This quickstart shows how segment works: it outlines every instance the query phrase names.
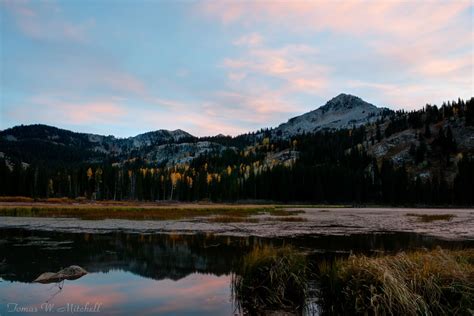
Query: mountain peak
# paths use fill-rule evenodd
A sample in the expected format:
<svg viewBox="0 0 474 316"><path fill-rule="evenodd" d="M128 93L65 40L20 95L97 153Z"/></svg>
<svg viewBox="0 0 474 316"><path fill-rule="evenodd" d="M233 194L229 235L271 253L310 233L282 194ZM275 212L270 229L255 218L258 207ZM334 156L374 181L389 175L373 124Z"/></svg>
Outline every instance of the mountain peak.
<svg viewBox="0 0 474 316"><path fill-rule="evenodd" d="M349 94L341 93L327 102L323 107L321 107L324 111L331 110L352 109L358 107L366 105L370 105L373 106L373 105L366 102L360 98L356 96Z"/></svg>
<svg viewBox="0 0 474 316"><path fill-rule="evenodd" d="M293 118L276 128L274 132L277 136L287 137L303 133L309 133L324 129L331 129L350 128L353 126L359 126L375 120L387 109L377 107L367 102L356 96L348 94L342 93L326 102L326 104L312 111Z"/></svg>
<svg viewBox="0 0 474 316"><path fill-rule="evenodd" d="M357 96L353 95L344 93L341 93L332 99L330 100L343 99L361 99Z"/></svg>

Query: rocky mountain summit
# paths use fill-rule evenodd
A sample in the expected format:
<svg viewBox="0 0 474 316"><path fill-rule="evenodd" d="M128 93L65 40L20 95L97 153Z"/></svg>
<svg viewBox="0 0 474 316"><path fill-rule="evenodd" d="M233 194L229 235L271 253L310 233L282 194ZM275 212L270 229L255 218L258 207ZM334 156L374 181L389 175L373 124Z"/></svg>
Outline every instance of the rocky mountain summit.
<svg viewBox="0 0 474 316"><path fill-rule="evenodd" d="M386 108L380 108L363 100L356 96L342 93L330 100L324 105L312 111L293 118L273 130L273 134L282 137L289 137L304 133L310 133L325 129L332 129L349 128L376 121L382 114L392 112Z"/></svg>

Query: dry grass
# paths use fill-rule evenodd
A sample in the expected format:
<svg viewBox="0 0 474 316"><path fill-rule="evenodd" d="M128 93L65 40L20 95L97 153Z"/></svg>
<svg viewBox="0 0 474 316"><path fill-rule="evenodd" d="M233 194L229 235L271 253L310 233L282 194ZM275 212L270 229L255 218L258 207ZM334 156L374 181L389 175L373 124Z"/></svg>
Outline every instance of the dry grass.
<svg viewBox="0 0 474 316"><path fill-rule="evenodd" d="M474 309L474 249L453 251L438 249L430 251L418 251L372 258L364 256L352 256L345 260L340 260L333 263L320 263L320 279L322 291L322 306L331 313L339 314L412 315L469 315Z"/></svg>
<svg viewBox="0 0 474 316"><path fill-rule="evenodd" d="M304 306L305 299L307 295L308 272L306 256L289 246L277 248L266 246L256 248L250 253L244 257L241 267L237 274L233 277L232 284L232 291L239 307L243 310L244 314L248 313L252 314L270 310L301 310Z"/></svg>
<svg viewBox="0 0 474 316"><path fill-rule="evenodd" d="M26 203L30 203L34 202L34 199L30 197L18 196L0 196L0 202L13 202Z"/></svg>
<svg viewBox="0 0 474 316"><path fill-rule="evenodd" d="M6 206L0 207L0 216L35 217L56 217L77 218L87 220L118 219L145 220L176 220L200 217L220 216L216 219L210 219L211 221L220 222L245 221L252 222L254 219L243 220L251 216L266 214L272 215L276 212L278 216L282 216L286 212L288 216L296 213L270 207L248 207L226 206L222 205L218 206L208 206L194 205L190 207L182 206L140 206L104 205L100 204L96 205L89 204L79 205L44 205L38 204L35 206Z"/></svg>
<svg viewBox="0 0 474 316"><path fill-rule="evenodd" d="M448 221L452 220L455 216L456 215L450 214L425 214L411 213L407 213L406 216L413 217L415 217L421 222L427 223L435 221Z"/></svg>
<svg viewBox="0 0 474 316"><path fill-rule="evenodd" d="M85 203L90 201L85 198L83 197L79 197L75 199L71 199L66 197L56 198L37 198L35 199L30 197L20 196L0 196L0 202L7 203L5 202L12 203L33 203L31 204L39 203L60 204Z"/></svg>
<svg viewBox="0 0 474 316"><path fill-rule="evenodd" d="M307 204L309 205L299 204L296 205L292 204L287 204L285 205L276 205L277 208L299 208L297 207L306 208L351 208L354 206L353 205L333 204Z"/></svg>

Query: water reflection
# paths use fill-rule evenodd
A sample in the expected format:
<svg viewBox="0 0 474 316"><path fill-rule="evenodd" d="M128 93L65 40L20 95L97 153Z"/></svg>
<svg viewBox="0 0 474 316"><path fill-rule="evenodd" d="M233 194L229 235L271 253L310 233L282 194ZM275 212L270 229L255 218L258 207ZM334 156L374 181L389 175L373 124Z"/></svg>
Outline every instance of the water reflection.
<svg viewBox="0 0 474 316"><path fill-rule="evenodd" d="M345 236L316 236L288 239L273 239L253 237L228 237L202 234L192 235L148 235L121 233L95 234L47 232L3 228L0 232L0 314L6 314L12 306L7 303L15 303L19 305L40 308L45 301L61 308L68 304L85 305L101 304L101 313L123 315L136 314L145 315L190 313L206 315L227 315L235 312L231 299L230 280L242 257L257 246L268 245L278 246L290 243L310 253L313 260L341 255L348 255L349 251L357 252L388 251L410 248L432 248L438 245L453 247L473 246L472 242L449 242L413 234L380 234ZM75 281L66 281L61 289L56 286L31 283L37 276L46 271L57 271L71 265L79 265L91 273ZM38 314L49 314L39 309ZM20 311L16 314L31 314Z"/></svg>
<svg viewBox="0 0 474 316"><path fill-rule="evenodd" d="M173 315L177 314L226 315L232 314L233 308L230 301L229 276L217 276L210 274L193 273L185 277L178 282L168 279L158 281L140 277L129 272L119 271L111 271L107 273L100 272L88 275L78 280L71 282L67 281L60 293L51 300L51 296L57 290L49 286L16 282L10 283L0 282L0 295L2 302L0 312L2 316L12 309L12 302L21 307L28 306L33 306L37 308L39 314L48 314L44 307L47 301L47 305L60 312L88 306L92 308L97 305L99 312L108 315L112 314L123 315ZM17 312L21 315L27 313Z"/></svg>

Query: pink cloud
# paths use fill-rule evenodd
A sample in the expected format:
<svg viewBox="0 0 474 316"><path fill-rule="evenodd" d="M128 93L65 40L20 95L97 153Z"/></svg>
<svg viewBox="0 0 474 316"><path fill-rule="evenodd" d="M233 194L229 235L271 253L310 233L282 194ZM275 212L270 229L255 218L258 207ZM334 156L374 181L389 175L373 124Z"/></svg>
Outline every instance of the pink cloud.
<svg viewBox="0 0 474 316"><path fill-rule="evenodd" d="M363 37L363 41L369 43L380 55L388 58L387 63L398 64L416 65L421 74L437 74L437 69L442 72L464 61L464 56L451 55L447 58L439 55L454 54L455 50L472 48L468 55L472 55L473 27L471 19L470 27L458 19L459 14L473 7L470 0L448 1L426 1L418 2L396 1L379 1L351 0L342 2L338 1L296 1L274 2L261 1L251 2L221 2L217 1L207 2L200 7L200 12L208 17L220 19L223 23L239 23L246 26L265 23L275 30L283 28L286 34L291 31L308 33L329 30L337 33L354 35ZM265 60L269 71L284 72L291 70L279 56L270 51ZM433 70L427 70L434 64ZM232 66L228 60L227 66ZM238 66L234 60L234 67ZM242 66L246 65L240 60ZM421 65L426 61L426 65Z"/></svg>
<svg viewBox="0 0 474 316"><path fill-rule="evenodd" d="M419 2L397 1L375 1L359 0L339 1L317 0L315 1L237 1L233 2L227 1L210 1L199 4L198 12L208 17L216 18L225 24L240 23L247 26L260 22L265 22L281 26L287 29L299 31L314 31L329 30L343 33L359 35L368 33L401 36L405 36L436 29L441 29L445 24L450 23L455 16L472 5L471 1L467 0L453 1L425 1Z"/></svg>
<svg viewBox="0 0 474 316"><path fill-rule="evenodd" d="M29 9L28 3L27 1L21 0L13 1L15 0L3 0L2 3L8 10L10 10L16 14L20 16L24 16L31 17L36 16L36 15L35 11L30 8Z"/></svg>
<svg viewBox="0 0 474 316"><path fill-rule="evenodd" d="M261 44L263 40L262 36L257 33L253 33L245 35L244 35L233 42L234 45L239 46L257 46Z"/></svg>
<svg viewBox="0 0 474 316"><path fill-rule="evenodd" d="M304 106L292 100L291 96L299 93L314 94L321 94L326 90L330 68L312 61L319 55L319 50L313 46L292 44L274 48L266 47L261 44L257 46L249 46L238 58L225 58L221 65L227 72L228 79L227 86L228 90L218 91L215 95L214 101L218 104L236 105L219 111L221 115L226 114L229 118L239 119L243 122L265 126L278 123L292 115L303 110Z"/></svg>
<svg viewBox="0 0 474 316"><path fill-rule="evenodd" d="M460 15L473 7L470 0L409 2L405 1L350 1L291 1L277 2L260 1L250 2L212 2L201 5L199 12L206 17L219 20L224 26L237 25L246 29L264 26L275 32L283 32L284 38L292 38L293 34L317 34L322 31L331 31L334 37L350 35L364 46L371 48L364 57L352 56L350 51L346 52L349 59L353 58L355 62L366 63L369 71L374 64L384 68L386 77L383 83L367 80L358 82L354 80L349 84L331 76L338 71L338 65L320 64L316 61L327 59L325 52L309 46L284 45L278 49L259 46L251 46L239 56L225 59L221 65L228 70L229 88L245 95L258 95L257 90L267 91L269 87L262 83L262 78L279 79L283 84L273 86L275 98L279 98L281 104L289 100L294 93L311 93L319 96L327 95L330 89L354 88L362 97L367 93L377 96L378 100L412 107L422 105L430 100L442 100L457 94L463 96L472 92L472 71L474 64L472 57L473 26L472 19L468 22ZM256 112L266 112L270 107L266 102L272 103L275 99L266 98L262 103L254 102ZM389 83L391 81L406 82L401 85ZM365 58L375 58L373 62ZM371 76L360 75L366 78Z"/></svg>
<svg viewBox="0 0 474 316"><path fill-rule="evenodd" d="M47 2L32 2L21 0L16 1L6 0L1 2L7 10L13 17L19 29L26 35L35 39L58 40L63 40L79 42L83 42L87 41L87 32L95 25L95 21L90 19L79 23L75 23L67 20L59 14L60 9Z"/></svg>
<svg viewBox="0 0 474 316"><path fill-rule="evenodd" d="M303 89L310 87L322 89L325 84L325 78L329 72L329 67L308 61L307 57L317 56L318 50L312 47L305 45L288 45L280 48L267 48L261 47L249 50L241 57L236 59L228 58L224 59L222 64L225 68L230 69L229 75L230 79L241 79L250 75L262 75L281 79L287 82L285 89L296 90ZM232 80L236 82L241 80Z"/></svg>
<svg viewBox="0 0 474 316"><path fill-rule="evenodd" d="M232 72L228 73L228 79L232 81L236 81L239 82L243 80L246 76L246 73L242 72Z"/></svg>
<svg viewBox="0 0 474 316"><path fill-rule="evenodd" d="M357 94L360 89L365 92L366 98L370 99L377 104L381 106L387 106L406 109L418 109L428 103L434 103L451 99L456 99L460 96L463 96L463 92L470 86L472 87L472 80L470 83L464 82L446 82L439 84L422 82L414 83L406 83L396 84L349 80L346 84L347 89Z"/></svg>
<svg viewBox="0 0 474 316"><path fill-rule="evenodd" d="M412 102L418 100L421 105L432 100L440 101L458 96L468 97L472 94L473 82L472 76L474 65L472 45L473 33L468 29L453 27L448 27L438 32L429 33L420 38L413 39L409 38L405 43L384 41L377 40L372 43L374 50L384 61L386 67L417 82L416 86L426 93L424 102L421 95L417 95L412 89ZM400 92L402 104L406 104L409 97L406 90ZM437 91L433 92L434 86ZM424 83L424 87L419 86Z"/></svg>
<svg viewBox="0 0 474 316"><path fill-rule="evenodd" d="M319 91L323 90L326 86L328 81L322 78L311 79L303 78L296 78L291 81L291 83L295 90L306 91Z"/></svg>
<svg viewBox="0 0 474 316"><path fill-rule="evenodd" d="M238 124L245 120L245 116L241 115L235 115L231 121L228 117L229 111L217 104L207 104L200 107L192 106L183 111L177 110L173 110L165 115L156 115L156 111L152 110L139 111L135 114L142 118L141 122L143 126L155 127L159 126L160 128L173 129L179 128L184 129L194 135L199 136L208 136L220 134L235 135L249 131Z"/></svg>
<svg viewBox="0 0 474 316"><path fill-rule="evenodd" d="M19 119L31 121L37 121L48 122L53 118L56 123L59 119L62 123L77 125L94 124L115 123L126 116L127 112L125 108L117 100L97 101L79 101L74 99L70 99L57 95L39 95L31 98L31 105L38 110L32 112L31 107L26 108L19 106L10 115Z"/></svg>
<svg viewBox="0 0 474 316"><path fill-rule="evenodd" d="M84 305L88 303L93 305L97 303L101 304L101 310L104 312L112 307L125 303L127 301L127 297L125 293L121 292L121 287L126 285L104 285L100 284L95 286L81 285L80 284L66 283L61 293L54 297L52 302L57 306L65 306L68 304Z"/></svg>
<svg viewBox="0 0 474 316"><path fill-rule="evenodd" d="M119 71L109 70L111 71L105 70L102 76L98 77L99 82L101 80L108 85L115 88L135 93L140 95L144 95L146 91L145 84L140 80L134 76L128 73Z"/></svg>
<svg viewBox="0 0 474 316"><path fill-rule="evenodd" d="M181 311L194 309L198 303L200 310L213 310L227 306L230 299L230 276L217 276L194 273L182 279L178 282L170 280L165 280L159 281L161 286L147 287L139 290L135 293L139 297L148 299L157 297L164 298L163 304L147 310L146 313L151 314L169 313L171 312L178 313Z"/></svg>
<svg viewBox="0 0 474 316"><path fill-rule="evenodd" d="M444 76L464 76L468 77L471 70L471 74L474 68L474 64L473 59L471 54L460 57L462 58L431 58L422 63L417 67L417 71L418 71L423 75L432 77L435 76L443 77Z"/></svg>

